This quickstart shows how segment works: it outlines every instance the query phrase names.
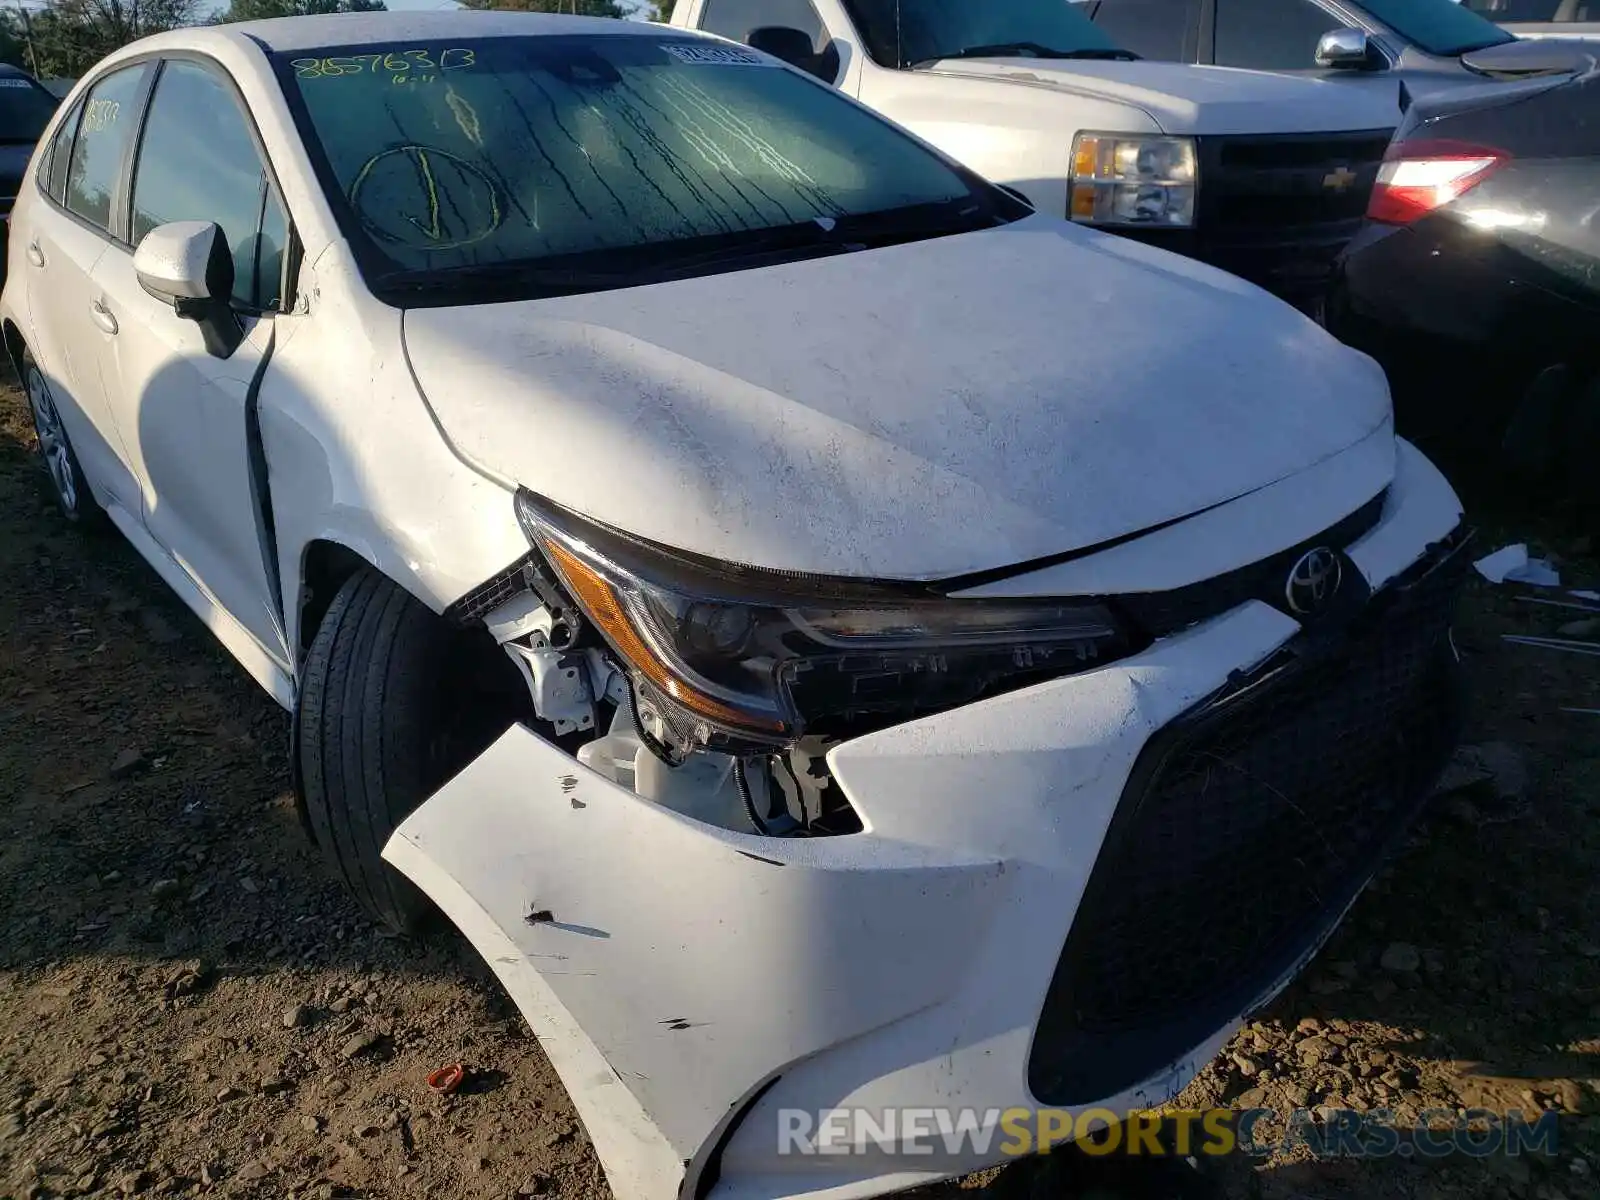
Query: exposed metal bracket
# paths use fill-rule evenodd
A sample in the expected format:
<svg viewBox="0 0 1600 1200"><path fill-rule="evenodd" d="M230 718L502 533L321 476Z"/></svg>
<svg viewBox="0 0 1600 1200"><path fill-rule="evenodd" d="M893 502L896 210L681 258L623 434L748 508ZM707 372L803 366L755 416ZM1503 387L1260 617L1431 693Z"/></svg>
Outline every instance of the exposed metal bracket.
<svg viewBox="0 0 1600 1200"><path fill-rule="evenodd" d="M587 657L583 654L550 649L547 643L530 647L512 641L503 646L524 675L536 712L560 734L594 729L596 719L594 702L590 687ZM536 632L532 637L536 643L544 641Z"/></svg>

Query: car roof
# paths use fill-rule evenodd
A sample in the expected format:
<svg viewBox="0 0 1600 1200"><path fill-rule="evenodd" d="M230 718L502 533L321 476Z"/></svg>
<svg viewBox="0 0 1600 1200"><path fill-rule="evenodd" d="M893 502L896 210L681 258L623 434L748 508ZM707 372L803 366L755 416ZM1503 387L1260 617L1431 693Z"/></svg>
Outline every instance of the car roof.
<svg viewBox="0 0 1600 1200"><path fill-rule="evenodd" d="M632 34L659 35L670 31L668 27L637 21L509 11L454 10L423 12L382 11L305 16L244 22L217 27L221 31L246 36L274 52L290 52L325 46L417 40L432 42L452 38L519 37L582 34Z"/></svg>

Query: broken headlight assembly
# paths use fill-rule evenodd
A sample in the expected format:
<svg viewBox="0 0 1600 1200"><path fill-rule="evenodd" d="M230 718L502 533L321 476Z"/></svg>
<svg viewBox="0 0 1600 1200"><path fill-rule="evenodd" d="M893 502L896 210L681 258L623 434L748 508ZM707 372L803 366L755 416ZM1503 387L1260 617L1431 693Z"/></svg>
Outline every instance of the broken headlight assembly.
<svg viewBox="0 0 1600 1200"><path fill-rule="evenodd" d="M657 754L676 762L697 748L734 755L767 755L800 742L844 738L1109 661L1129 652L1129 639L1108 610L1099 605L1047 600L961 600L942 596L929 585L880 583L794 574L707 561L599 526L525 491L516 498L519 520L570 598L603 638L630 681L640 725L653 738Z"/></svg>

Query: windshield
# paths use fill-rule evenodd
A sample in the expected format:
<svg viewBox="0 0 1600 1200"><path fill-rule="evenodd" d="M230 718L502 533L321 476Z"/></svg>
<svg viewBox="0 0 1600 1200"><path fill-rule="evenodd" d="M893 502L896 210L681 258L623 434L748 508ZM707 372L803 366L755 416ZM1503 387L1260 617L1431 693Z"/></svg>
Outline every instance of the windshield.
<svg viewBox="0 0 1600 1200"><path fill-rule="evenodd" d="M1443 57L1453 57L1490 46L1515 40L1514 36L1453 0L1360 0L1362 6L1375 18L1407 41L1432 54Z"/></svg>
<svg viewBox="0 0 1600 1200"><path fill-rule="evenodd" d="M1600 22L1600 0L1463 0L1463 6L1494 22L1503 23L1547 23Z"/></svg>
<svg viewBox="0 0 1600 1200"><path fill-rule="evenodd" d="M13 75L0 75L0 144L29 144L37 142L58 104L57 98L29 78Z"/></svg>
<svg viewBox="0 0 1600 1200"><path fill-rule="evenodd" d="M1066 57L1133 57L1066 0L884 0L845 0L845 5L872 58L880 65L900 68L988 49L990 53Z"/></svg>
<svg viewBox="0 0 1600 1200"><path fill-rule="evenodd" d="M645 281L648 272L693 267L697 273L734 267L743 248L766 255L860 248L874 237L924 237L990 225L1020 214L1007 196L942 159L840 94L745 48L713 42L634 35L545 36L331 47L275 57L309 149L369 284L381 296L387 283L418 286L521 281L527 295L602 289Z"/></svg>

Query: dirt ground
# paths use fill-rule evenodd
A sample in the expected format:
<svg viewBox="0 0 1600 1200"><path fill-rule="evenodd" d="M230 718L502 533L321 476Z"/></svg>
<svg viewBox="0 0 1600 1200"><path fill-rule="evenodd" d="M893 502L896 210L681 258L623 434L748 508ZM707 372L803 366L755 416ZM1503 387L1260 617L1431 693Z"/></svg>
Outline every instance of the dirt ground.
<svg viewBox="0 0 1600 1200"><path fill-rule="evenodd" d="M0 1062L0 1197L91 1195L605 1197L597 1161L556 1078L511 1005L465 947L409 945L378 936L324 876L295 819L286 770L287 721L115 534L86 537L60 520L41 491L23 400L9 385L0 396ZM1392 1107L1403 1122L1430 1107L1557 1108L1561 1113L1557 1156L1443 1161L1204 1161L1200 1174L1228 1197L1579 1197L1600 1194L1600 786L1600 716L1561 708L1600 708L1600 661L1503 644L1504 631L1550 633L1577 614L1513 599L1515 589L1473 584L1458 635L1476 702L1469 742L1490 744L1496 780L1436 800L1400 859L1369 889L1306 976L1245 1031L1184 1097L1185 1104ZM1177 1195L1148 1169L1061 1153L923 1193L1028 1197ZM1515 533L1556 554L1571 581L1600 581L1600 568L1575 519L1499 503L1478 513L1487 550ZM471 1069L463 1092L440 1100L424 1086L429 1070L459 1060Z"/></svg>

